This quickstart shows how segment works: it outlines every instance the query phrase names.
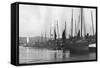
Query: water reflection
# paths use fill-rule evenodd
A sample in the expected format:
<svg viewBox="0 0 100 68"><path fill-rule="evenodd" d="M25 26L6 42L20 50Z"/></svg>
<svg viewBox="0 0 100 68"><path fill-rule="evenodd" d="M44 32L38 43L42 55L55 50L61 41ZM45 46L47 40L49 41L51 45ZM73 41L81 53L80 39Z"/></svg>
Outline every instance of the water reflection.
<svg viewBox="0 0 100 68"><path fill-rule="evenodd" d="M27 47L19 46L19 63L37 63L46 62L50 62L65 61L69 61L84 60L90 60L88 59L92 60L90 59L96 59L96 54L95 53L91 53L87 55L72 55L71 56L70 51L66 50L67 51L63 50L53 50L43 49L37 48Z"/></svg>

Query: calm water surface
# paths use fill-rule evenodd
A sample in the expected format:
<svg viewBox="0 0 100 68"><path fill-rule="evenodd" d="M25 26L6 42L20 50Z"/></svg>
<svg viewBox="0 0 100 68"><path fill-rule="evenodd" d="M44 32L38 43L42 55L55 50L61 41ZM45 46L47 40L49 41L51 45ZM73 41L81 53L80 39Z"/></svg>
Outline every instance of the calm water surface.
<svg viewBox="0 0 100 68"><path fill-rule="evenodd" d="M27 47L19 46L19 63L36 63L47 62L51 62L66 61L70 61L85 60L89 60L96 59L96 54L95 53L91 53L84 55L71 55L69 50L68 52L67 49L64 53L63 50L52 50L44 49L36 48L32 47L34 48L30 47Z"/></svg>

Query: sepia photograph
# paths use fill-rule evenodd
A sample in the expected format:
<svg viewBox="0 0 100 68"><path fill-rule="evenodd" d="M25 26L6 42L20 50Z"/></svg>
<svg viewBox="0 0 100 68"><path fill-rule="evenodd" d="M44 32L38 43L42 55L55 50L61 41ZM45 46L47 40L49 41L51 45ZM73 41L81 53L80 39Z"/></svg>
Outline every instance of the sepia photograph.
<svg viewBox="0 0 100 68"><path fill-rule="evenodd" d="M19 4L19 46L18 44L19 50L19 64L23 64L38 63L58 62L62 62L77 61L92 60L96 60L96 48L97 50L96 41L96 10L95 8L77 7L71 7L53 6L41 5Z"/></svg>

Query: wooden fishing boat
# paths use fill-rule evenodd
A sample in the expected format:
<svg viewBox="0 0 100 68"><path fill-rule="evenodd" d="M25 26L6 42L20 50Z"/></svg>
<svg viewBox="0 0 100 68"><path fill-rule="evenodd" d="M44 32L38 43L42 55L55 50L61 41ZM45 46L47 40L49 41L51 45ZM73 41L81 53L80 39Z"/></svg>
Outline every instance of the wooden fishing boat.
<svg viewBox="0 0 100 68"><path fill-rule="evenodd" d="M76 54L77 53L77 54L88 54L89 51L89 48L88 45L89 45L88 41L86 39L84 39L84 37L82 37L82 26L83 26L83 8L81 8L81 32L79 31L76 37L73 37L73 10L72 10L72 19L71 20L72 22L71 22L72 24L71 25L72 25L72 28L71 28L71 37L69 38L69 40L64 40L64 43L63 46L65 49L69 49L70 50L70 52ZM63 32L63 33L65 33ZM63 34L64 35L64 34ZM64 38L63 39L64 39Z"/></svg>

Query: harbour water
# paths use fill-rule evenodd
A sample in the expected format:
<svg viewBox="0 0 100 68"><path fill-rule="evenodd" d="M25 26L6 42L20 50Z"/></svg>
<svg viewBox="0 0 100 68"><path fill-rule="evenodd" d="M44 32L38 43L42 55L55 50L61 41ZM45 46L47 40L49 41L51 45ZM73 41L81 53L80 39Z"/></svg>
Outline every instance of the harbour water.
<svg viewBox="0 0 100 68"><path fill-rule="evenodd" d="M83 54L79 55L74 55L69 52L71 51L65 50L67 51L59 50L52 50L40 48L30 47L19 46L19 61L20 65L22 63L27 63L25 64L30 63L36 63L51 62L56 62L67 61L71 61L86 60L92 60L96 59L96 53L94 52L87 54L81 55Z"/></svg>

